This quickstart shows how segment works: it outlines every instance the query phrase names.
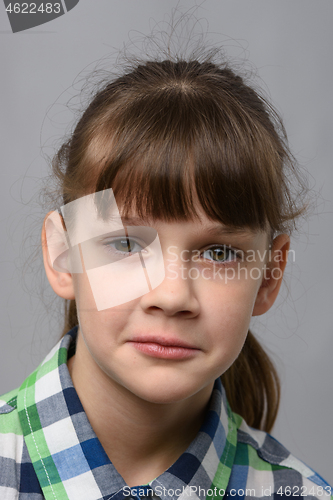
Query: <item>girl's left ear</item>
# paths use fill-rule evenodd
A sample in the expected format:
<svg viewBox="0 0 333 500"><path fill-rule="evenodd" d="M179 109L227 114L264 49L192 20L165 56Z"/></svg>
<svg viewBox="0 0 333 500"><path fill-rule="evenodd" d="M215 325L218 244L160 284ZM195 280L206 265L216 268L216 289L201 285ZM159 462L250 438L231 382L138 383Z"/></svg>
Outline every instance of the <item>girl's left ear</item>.
<svg viewBox="0 0 333 500"><path fill-rule="evenodd" d="M252 316L258 316L263 314L269 310L274 303L276 299L282 283L283 275L287 262L289 247L290 249L290 237L286 234L281 234L274 239L270 253L270 258L266 265L266 267L261 285L258 291L253 311Z"/></svg>
<svg viewBox="0 0 333 500"><path fill-rule="evenodd" d="M64 241L63 229L59 215L55 212L49 212L44 219L41 238L42 242L43 257L45 270L48 280L52 288L57 295L65 299L71 300L75 299L73 281L72 276L66 267L64 262L62 262L62 255L65 255L66 247Z"/></svg>

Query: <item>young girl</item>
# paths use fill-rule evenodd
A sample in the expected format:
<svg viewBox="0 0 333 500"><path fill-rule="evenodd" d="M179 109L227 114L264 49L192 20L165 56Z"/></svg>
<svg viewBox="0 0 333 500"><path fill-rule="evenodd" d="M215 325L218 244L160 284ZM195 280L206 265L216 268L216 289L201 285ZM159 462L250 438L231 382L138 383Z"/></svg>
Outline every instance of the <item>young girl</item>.
<svg viewBox="0 0 333 500"><path fill-rule="evenodd" d="M65 329L60 342L21 387L0 398L0 499L94 500L153 497L165 499L243 497L282 499L293 495L329 499L332 489L321 477L296 458L268 434L275 421L279 400L279 381L273 365L249 329L250 317L263 314L273 305L281 285L295 219L306 210L290 186L290 178L299 179L281 122L273 108L225 64L178 60L144 62L108 84L97 93L79 121L70 139L61 147L54 161L54 170L60 182L62 204L44 218L42 242L46 274L53 290L66 301Z"/></svg>

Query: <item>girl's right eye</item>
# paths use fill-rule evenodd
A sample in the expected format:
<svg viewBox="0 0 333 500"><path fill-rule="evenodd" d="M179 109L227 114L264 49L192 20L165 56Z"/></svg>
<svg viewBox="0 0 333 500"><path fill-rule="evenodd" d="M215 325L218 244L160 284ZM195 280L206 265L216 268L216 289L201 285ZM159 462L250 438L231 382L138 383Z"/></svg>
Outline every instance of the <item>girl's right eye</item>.
<svg viewBox="0 0 333 500"><path fill-rule="evenodd" d="M131 238L123 237L119 238L110 240L103 242L103 246L105 247L108 252L120 255L131 255L143 251L144 247L139 244L138 242Z"/></svg>

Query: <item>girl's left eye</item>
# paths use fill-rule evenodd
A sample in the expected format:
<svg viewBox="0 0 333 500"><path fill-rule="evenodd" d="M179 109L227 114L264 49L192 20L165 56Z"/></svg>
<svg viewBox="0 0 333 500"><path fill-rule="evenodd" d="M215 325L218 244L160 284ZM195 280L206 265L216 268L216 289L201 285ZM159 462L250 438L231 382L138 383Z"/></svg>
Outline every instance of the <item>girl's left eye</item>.
<svg viewBox="0 0 333 500"><path fill-rule="evenodd" d="M230 262L237 260L238 254L236 251L226 246L222 245L223 246L212 247L203 251L202 255L204 259L211 260L217 263L221 263Z"/></svg>

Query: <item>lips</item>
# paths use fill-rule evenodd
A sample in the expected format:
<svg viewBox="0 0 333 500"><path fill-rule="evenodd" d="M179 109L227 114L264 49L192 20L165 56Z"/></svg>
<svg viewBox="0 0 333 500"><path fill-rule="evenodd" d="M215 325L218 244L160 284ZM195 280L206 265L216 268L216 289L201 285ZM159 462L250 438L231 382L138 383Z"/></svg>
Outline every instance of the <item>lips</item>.
<svg viewBox="0 0 333 500"><path fill-rule="evenodd" d="M195 346L190 344L179 339L170 337L166 338L158 336L136 336L130 341L134 342L147 343L152 343L168 347L180 347L190 349L199 349Z"/></svg>
<svg viewBox="0 0 333 500"><path fill-rule="evenodd" d="M168 338L157 336L137 336L129 341L135 349L149 356L159 358L179 360L189 358L195 356L200 350L195 346L177 338L170 337Z"/></svg>

